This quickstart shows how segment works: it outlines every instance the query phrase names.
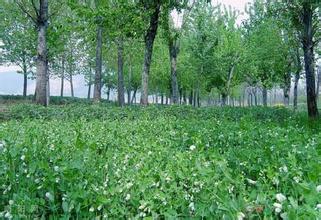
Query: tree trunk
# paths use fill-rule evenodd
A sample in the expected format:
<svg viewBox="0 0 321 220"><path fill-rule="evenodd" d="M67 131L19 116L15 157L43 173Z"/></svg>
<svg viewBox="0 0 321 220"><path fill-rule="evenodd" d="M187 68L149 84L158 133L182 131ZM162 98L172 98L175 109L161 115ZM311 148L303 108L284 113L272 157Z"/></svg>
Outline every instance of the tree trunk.
<svg viewBox="0 0 321 220"><path fill-rule="evenodd" d="M189 105L192 105L193 103L193 90L190 91L189 100Z"/></svg>
<svg viewBox="0 0 321 220"><path fill-rule="evenodd" d="M267 88L265 87L263 87L262 94L263 98L262 96L263 100L263 106L266 107L267 107Z"/></svg>
<svg viewBox="0 0 321 220"><path fill-rule="evenodd" d="M179 93L178 89L177 70L177 56L179 52L179 45L177 40L170 39L169 42L169 49L171 68L171 102L174 104L178 104L178 97L179 97L178 93Z"/></svg>
<svg viewBox="0 0 321 220"><path fill-rule="evenodd" d="M108 85L107 92L107 101L110 101L110 87Z"/></svg>
<svg viewBox="0 0 321 220"><path fill-rule="evenodd" d="M258 105L257 94L257 89L255 86L253 89L254 101L256 107Z"/></svg>
<svg viewBox="0 0 321 220"><path fill-rule="evenodd" d="M303 26L304 24L302 40L304 55L305 66L306 82L307 102L308 114L309 118L317 118L319 114L318 112L317 105L315 89L315 83L314 60L314 49L313 34L314 30L313 25L313 11L311 7L310 2L307 1L303 3Z"/></svg>
<svg viewBox="0 0 321 220"><path fill-rule="evenodd" d="M284 104L285 106L289 106L290 98L291 81L291 72L287 72L289 73L285 74L284 79L284 86L283 90L284 98Z"/></svg>
<svg viewBox="0 0 321 220"><path fill-rule="evenodd" d="M71 73L70 76L70 83L71 93L71 97L74 97L74 93L73 82L73 77Z"/></svg>
<svg viewBox="0 0 321 220"><path fill-rule="evenodd" d="M124 90L124 84L123 67L123 39L119 39L118 42L118 103L120 107L123 107L125 105Z"/></svg>
<svg viewBox="0 0 321 220"><path fill-rule="evenodd" d="M88 88L87 99L89 100L91 98L91 94L92 80L92 70L90 65L90 71L89 75L90 73L89 77Z"/></svg>
<svg viewBox="0 0 321 220"><path fill-rule="evenodd" d="M290 102L290 88L285 88L283 89L284 99L284 104L285 106L289 106Z"/></svg>
<svg viewBox="0 0 321 220"><path fill-rule="evenodd" d="M100 24L99 23L97 27L96 44L96 63L95 72L94 91L94 97L93 97L95 102L99 102L101 100L101 96L102 78L102 25ZM100 18L99 18L100 20L102 19Z"/></svg>
<svg viewBox="0 0 321 220"><path fill-rule="evenodd" d="M158 1L155 8L154 8L152 13L150 17L150 21L149 27L145 36L145 49L144 60L142 76L142 84L141 89L142 87L141 98L141 104L143 105L147 105L148 103L148 81L149 75L152 56L153 50L153 46L158 27L160 12L160 2Z"/></svg>
<svg viewBox="0 0 321 220"><path fill-rule="evenodd" d="M62 68L61 83L61 87L60 96L63 97L64 93L64 81L65 75L64 77L65 71L65 60L63 56L62 63Z"/></svg>
<svg viewBox="0 0 321 220"><path fill-rule="evenodd" d="M87 99L89 100L91 97L91 83L89 83L88 88Z"/></svg>
<svg viewBox="0 0 321 220"><path fill-rule="evenodd" d="M136 94L137 90L135 87L131 101L131 105L134 101L135 99L136 101Z"/></svg>
<svg viewBox="0 0 321 220"><path fill-rule="evenodd" d="M293 93L294 91L293 98L293 104L294 110L297 110L297 106L298 94L298 85L300 77L300 71L301 70L297 71L295 75L294 89Z"/></svg>
<svg viewBox="0 0 321 220"><path fill-rule="evenodd" d="M127 95L127 100L128 98L127 102L129 106L131 103L131 93L132 87L131 82L132 84L132 75L133 71L132 66L132 62L131 55L129 55L128 63L129 67L128 78Z"/></svg>
<svg viewBox="0 0 321 220"><path fill-rule="evenodd" d="M317 74L317 82L316 97L318 103L319 94L320 90L321 76L321 67L319 66L318 65Z"/></svg>
<svg viewBox="0 0 321 220"><path fill-rule="evenodd" d="M23 74L24 78L23 85L23 97L26 97L27 95L27 85L28 81L27 83L28 80L27 75L28 77L27 66L26 61L27 60L23 59Z"/></svg>
<svg viewBox="0 0 321 220"><path fill-rule="evenodd" d="M193 107L196 107L196 100L197 94L195 93L197 93L195 89L193 89Z"/></svg>
<svg viewBox="0 0 321 220"><path fill-rule="evenodd" d="M226 106L227 98L227 94L223 93L221 95L221 99L222 103L221 101L221 106Z"/></svg>
<svg viewBox="0 0 321 220"><path fill-rule="evenodd" d="M36 103L39 104L46 106L49 104L47 98L47 86L48 84L47 80L48 76L47 53L47 47L46 36L48 21L48 0L40 0L39 14L38 17L37 21L38 35L37 58L36 84Z"/></svg>
<svg viewBox="0 0 321 220"><path fill-rule="evenodd" d="M161 105L165 104L164 103L164 96L162 92L161 97Z"/></svg>

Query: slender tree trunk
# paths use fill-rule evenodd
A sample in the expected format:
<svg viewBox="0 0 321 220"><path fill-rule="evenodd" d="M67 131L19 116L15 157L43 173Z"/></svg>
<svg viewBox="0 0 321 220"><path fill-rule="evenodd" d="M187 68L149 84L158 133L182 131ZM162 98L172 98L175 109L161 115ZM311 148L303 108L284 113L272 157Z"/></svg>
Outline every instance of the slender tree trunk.
<svg viewBox="0 0 321 220"><path fill-rule="evenodd" d="M196 93L197 93L195 89L193 89L193 107L196 107L196 97L197 97Z"/></svg>
<svg viewBox="0 0 321 220"><path fill-rule="evenodd" d="M107 91L107 101L110 101L110 86L108 86Z"/></svg>
<svg viewBox="0 0 321 220"><path fill-rule="evenodd" d="M39 3L40 1L39 13L37 21L38 35L37 57L36 90L36 103L39 104L46 106L48 105L47 88L48 83L47 80L48 76L47 53L47 46L46 37L48 21L48 0L40 0Z"/></svg>
<svg viewBox="0 0 321 220"><path fill-rule="evenodd" d="M129 56L129 68L128 79L127 94L127 98L128 100L127 101L129 106L131 103L131 95L132 85L131 87L132 79L132 63L131 56Z"/></svg>
<svg viewBox="0 0 321 220"><path fill-rule="evenodd" d="M101 96L102 78L102 26L100 23L97 27L96 44L97 42L96 49L96 65L95 72L94 91L94 97L93 97L95 102L99 102L101 100ZM101 21L101 18L100 19Z"/></svg>
<svg viewBox="0 0 321 220"><path fill-rule="evenodd" d="M169 49L171 68L171 102L174 104L178 104L178 97L179 97L178 93L179 93L178 89L177 70L177 56L179 52L179 45L177 40L170 39L169 42Z"/></svg>
<svg viewBox="0 0 321 220"><path fill-rule="evenodd" d="M198 88L197 95L197 106L198 108L201 107L201 102L200 91Z"/></svg>
<svg viewBox="0 0 321 220"><path fill-rule="evenodd" d="M320 89L321 77L321 67L319 66L318 65L317 74L317 84L316 93L316 97L317 101L318 101Z"/></svg>
<svg viewBox="0 0 321 220"><path fill-rule="evenodd" d="M283 89L284 99L284 104L285 106L289 106L290 102L290 88L285 88Z"/></svg>
<svg viewBox="0 0 321 220"><path fill-rule="evenodd" d="M187 103L186 90L183 90L183 102L186 106Z"/></svg>
<svg viewBox="0 0 321 220"><path fill-rule="evenodd" d="M123 107L125 105L124 90L124 84L123 67L123 39L119 39L118 42L118 102L119 106Z"/></svg>
<svg viewBox="0 0 321 220"><path fill-rule="evenodd" d="M193 90L190 90L189 101L189 105L192 105L193 103Z"/></svg>
<svg viewBox="0 0 321 220"><path fill-rule="evenodd" d="M27 85L28 81L27 83L28 80L27 75L28 77L27 66L26 61L27 60L23 59L23 74L24 78L23 87L23 97L26 97L27 95Z"/></svg>
<svg viewBox="0 0 321 220"><path fill-rule="evenodd" d="M162 92L161 97L161 105L165 104L164 103L164 96Z"/></svg>
<svg viewBox="0 0 321 220"><path fill-rule="evenodd" d="M221 99L222 103L221 101L221 106L226 106L227 98L227 94L223 93L221 95Z"/></svg>
<svg viewBox="0 0 321 220"><path fill-rule="evenodd" d="M91 86L93 85L89 84L88 87L87 99L90 100L91 96Z"/></svg>
<svg viewBox="0 0 321 220"><path fill-rule="evenodd" d="M267 88L265 87L263 87L262 94L263 98L262 96L263 100L263 106L266 107L267 107Z"/></svg>
<svg viewBox="0 0 321 220"><path fill-rule="evenodd" d="M255 106L259 105L258 104L257 95L257 88L255 87L253 88L254 100Z"/></svg>
<svg viewBox="0 0 321 220"><path fill-rule="evenodd" d="M291 72L287 72L289 73L285 74L284 79L284 86L283 90L284 100L284 104L285 106L289 106L290 98L291 81Z"/></svg>
<svg viewBox="0 0 321 220"><path fill-rule="evenodd" d="M136 95L137 90L135 87L131 101L132 104L134 101L135 99L136 100ZM135 100L135 103L137 102Z"/></svg>
<svg viewBox="0 0 321 220"><path fill-rule="evenodd" d="M91 97L91 93L92 81L92 70L90 65L89 79L88 86L87 100L88 98L88 101Z"/></svg>
<svg viewBox="0 0 321 220"><path fill-rule="evenodd" d="M297 71L295 75L294 89L293 93L294 91L293 98L293 104L294 110L297 110L297 106L298 94L298 85L300 77L300 71L301 70Z"/></svg>
<svg viewBox="0 0 321 220"><path fill-rule="evenodd" d="M63 56L62 63L62 71L61 75L62 73L61 78L61 87L60 96L63 97L64 95L64 86L65 72L65 60Z"/></svg>
<svg viewBox="0 0 321 220"><path fill-rule="evenodd" d="M313 25L313 11L311 7L311 3L307 1L303 3L303 26L304 24L302 42L303 46L305 66L306 81L307 103L308 112L309 118L317 118L319 115L317 105L315 89L315 83L314 60L314 49L313 34L314 30Z"/></svg>
<svg viewBox="0 0 321 220"><path fill-rule="evenodd" d="M73 82L73 77L71 73L70 76L70 83L71 93L71 97L74 97L74 93Z"/></svg>
<svg viewBox="0 0 321 220"><path fill-rule="evenodd" d="M148 81L149 75L152 56L153 50L153 46L158 27L160 12L160 2L158 1L155 8L150 17L150 22L149 27L145 36L145 51L143 68L142 77L142 81L141 104L143 105L147 105L148 103Z"/></svg>

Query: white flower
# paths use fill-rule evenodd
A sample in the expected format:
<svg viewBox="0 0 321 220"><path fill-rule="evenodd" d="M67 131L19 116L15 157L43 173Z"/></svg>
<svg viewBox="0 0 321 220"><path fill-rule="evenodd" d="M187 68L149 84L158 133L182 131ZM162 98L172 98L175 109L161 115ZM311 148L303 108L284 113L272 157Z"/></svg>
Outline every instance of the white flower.
<svg viewBox="0 0 321 220"><path fill-rule="evenodd" d="M131 197L130 193L129 195L128 193L125 198L126 201L129 201Z"/></svg>
<svg viewBox="0 0 321 220"><path fill-rule="evenodd" d="M9 205L13 205L14 203L14 201L13 200L9 200Z"/></svg>
<svg viewBox="0 0 321 220"><path fill-rule="evenodd" d="M282 204L278 203L274 203L273 205L275 209L276 214L277 213L280 213L282 210Z"/></svg>
<svg viewBox="0 0 321 220"><path fill-rule="evenodd" d="M57 173L59 170L59 166L54 166L54 169Z"/></svg>
<svg viewBox="0 0 321 220"><path fill-rule="evenodd" d="M19 158L23 161L25 160L25 155L23 155Z"/></svg>
<svg viewBox="0 0 321 220"><path fill-rule="evenodd" d="M283 209L277 208L275 210L276 213L280 213L282 210Z"/></svg>
<svg viewBox="0 0 321 220"><path fill-rule="evenodd" d="M317 204L316 209L320 209L321 211L321 204Z"/></svg>
<svg viewBox="0 0 321 220"><path fill-rule="evenodd" d="M141 210L145 209L145 208L147 204L145 202L143 203L139 206L140 211Z"/></svg>
<svg viewBox="0 0 321 220"><path fill-rule="evenodd" d="M126 188L128 189L132 187L133 185L134 184L130 182L126 184Z"/></svg>
<svg viewBox="0 0 321 220"><path fill-rule="evenodd" d="M92 212L96 211L94 210L96 209L92 206L93 207L90 207L89 211Z"/></svg>
<svg viewBox="0 0 321 220"><path fill-rule="evenodd" d="M97 209L99 212L102 208L102 205L101 205L97 207Z"/></svg>
<svg viewBox="0 0 321 220"><path fill-rule="evenodd" d="M279 168L280 173L281 172L287 173L288 171L288 169L286 165L285 165Z"/></svg>
<svg viewBox="0 0 321 220"><path fill-rule="evenodd" d="M55 183L59 183L60 179L59 177L56 177L55 181L57 182Z"/></svg>
<svg viewBox="0 0 321 220"><path fill-rule="evenodd" d="M275 185L279 185L279 181L277 177L274 177L272 180L273 184Z"/></svg>
<svg viewBox="0 0 321 220"><path fill-rule="evenodd" d="M258 182L250 179L247 179L248 183L254 185Z"/></svg>
<svg viewBox="0 0 321 220"><path fill-rule="evenodd" d="M12 219L12 214L11 216L10 212L6 212L5 216L3 217L10 219Z"/></svg>
<svg viewBox="0 0 321 220"><path fill-rule="evenodd" d="M54 200L53 195L52 196L50 192L46 192L45 196L51 201L53 201Z"/></svg>
<svg viewBox="0 0 321 220"><path fill-rule="evenodd" d="M189 204L189 208L193 213L195 210L195 206L194 202L192 202Z"/></svg>
<svg viewBox="0 0 321 220"><path fill-rule="evenodd" d="M280 216L281 218L286 220L287 218L288 220L288 216L286 212L282 213Z"/></svg>
<svg viewBox="0 0 321 220"><path fill-rule="evenodd" d="M286 200L286 198L282 193L278 193L277 195L276 193L276 199L281 203Z"/></svg>
<svg viewBox="0 0 321 220"><path fill-rule="evenodd" d="M301 182L300 181L300 177L296 176L292 178L294 179L293 180L297 183Z"/></svg>
<svg viewBox="0 0 321 220"><path fill-rule="evenodd" d="M278 203L275 203L273 204L274 208L278 208L282 209L282 204Z"/></svg>
<svg viewBox="0 0 321 220"><path fill-rule="evenodd" d="M321 192L321 185L318 185L316 188L317 193L318 192Z"/></svg>
<svg viewBox="0 0 321 220"><path fill-rule="evenodd" d="M191 152L192 151L196 149L196 146L195 145L191 145L190 148Z"/></svg>
<svg viewBox="0 0 321 220"><path fill-rule="evenodd" d="M245 218L245 214L241 212L238 212L237 215L237 220L243 220Z"/></svg>

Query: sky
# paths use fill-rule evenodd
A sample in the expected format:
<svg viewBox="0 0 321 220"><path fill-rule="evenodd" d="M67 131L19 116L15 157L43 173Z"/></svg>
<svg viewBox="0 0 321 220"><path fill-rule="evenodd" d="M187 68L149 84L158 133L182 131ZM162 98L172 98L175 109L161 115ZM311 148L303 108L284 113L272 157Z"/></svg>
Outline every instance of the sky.
<svg viewBox="0 0 321 220"><path fill-rule="evenodd" d="M20 69L15 66L0 66L0 94L22 94L23 76L16 72ZM215 3L219 3L227 5L238 10L242 13L244 13L245 5L253 0L211 0ZM80 76L76 76L74 79L74 84L75 96L80 97L86 97L87 92L87 88L85 85L84 77ZM60 83L59 79L50 79L50 89L51 95L59 95L60 87ZM28 80L28 94L33 94L34 92L35 84L34 80ZM65 94L70 96L70 88L67 81L66 83L65 88ZM241 15L236 23L240 24L244 18L246 20L246 15Z"/></svg>

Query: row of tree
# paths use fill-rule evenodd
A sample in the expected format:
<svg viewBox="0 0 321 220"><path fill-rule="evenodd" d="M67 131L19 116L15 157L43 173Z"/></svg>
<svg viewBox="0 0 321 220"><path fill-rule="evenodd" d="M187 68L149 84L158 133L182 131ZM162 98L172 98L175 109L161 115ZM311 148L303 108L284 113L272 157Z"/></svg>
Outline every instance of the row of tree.
<svg viewBox="0 0 321 220"><path fill-rule="evenodd" d="M320 35L320 2L316 0L300 0L288 1L256 0L247 7L248 20L244 21L241 25L237 23L239 12L207 0L59 0L55 1L41 0L0 0L0 20L1 62L19 65L24 76L24 95L26 95L28 77L36 77L36 102L43 105L49 105L49 78L61 78L61 96L63 96L65 80L69 81L73 97L73 75L84 74L88 87L88 98L93 87L94 92L93 99L99 101L102 95L102 88L106 88L108 98L111 90L116 89L119 106L125 106L125 95L127 91L127 103L132 103L138 91L141 95L140 103L147 106L149 94L160 97L162 104L169 96L172 104L189 103L199 107L201 101L212 94L219 94L222 106L226 104L242 87L261 88L263 105L267 105L268 90L276 86L283 88L285 104L289 104L291 82L294 78L294 107L297 107L297 89L301 73L305 72L308 114L311 118L318 117L315 72L316 57Z"/></svg>

